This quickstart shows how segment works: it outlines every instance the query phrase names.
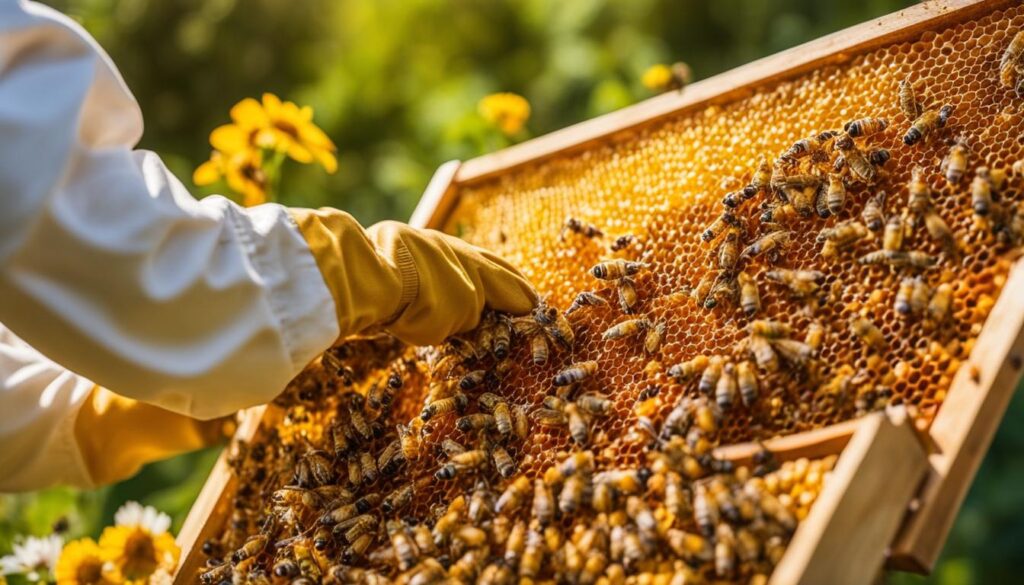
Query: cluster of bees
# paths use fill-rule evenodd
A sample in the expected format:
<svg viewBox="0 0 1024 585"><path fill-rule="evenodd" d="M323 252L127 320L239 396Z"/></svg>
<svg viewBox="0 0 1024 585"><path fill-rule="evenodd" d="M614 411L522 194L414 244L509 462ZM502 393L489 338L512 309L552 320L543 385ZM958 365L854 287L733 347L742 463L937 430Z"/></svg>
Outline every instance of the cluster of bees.
<svg viewBox="0 0 1024 585"><path fill-rule="evenodd" d="M209 564L200 577L203 584L409 583L419 585L448 582L625 584L638 583L766 582L800 520L806 516L836 458L779 462L764 449L745 467L714 457L728 425L799 418L802 406L832 401L832 417L848 418L885 407L900 398L893 385L908 367L889 367L888 354L895 344L888 312L938 338L956 336L957 283L951 279L973 235L934 195L938 183L969 198L973 229L1009 249L1024 242L1024 211L1005 169L978 164L974 139L956 129L963 108L935 100L906 78L891 84L903 125L893 146L889 119L865 116L794 142L773 159L760 155L739 188L726 189L712 222L696 232L711 267L668 293L651 285L666 267L646 250L657 244L638 232L608 238L618 224L597 226L570 216L555 243L591 259L595 242L607 242L595 262L585 262L587 285L560 292L565 312L550 297L527 316L486 313L478 329L433 348L404 348L386 336L349 341L327 352L277 399L279 421L250 445L239 444L231 462L240 482L224 532L203 544ZM678 352L684 332L670 312L685 303L712 318L736 324L739 335L715 344L718 350ZM892 294L875 293L855 311L831 311L844 287L827 264L870 272L893 286ZM999 64L999 83L1024 93L1024 38L1015 36ZM945 140L932 166L920 163L894 188L888 161ZM823 262L801 265L792 252L809 234ZM837 343L855 347L855 360L836 360Z"/></svg>

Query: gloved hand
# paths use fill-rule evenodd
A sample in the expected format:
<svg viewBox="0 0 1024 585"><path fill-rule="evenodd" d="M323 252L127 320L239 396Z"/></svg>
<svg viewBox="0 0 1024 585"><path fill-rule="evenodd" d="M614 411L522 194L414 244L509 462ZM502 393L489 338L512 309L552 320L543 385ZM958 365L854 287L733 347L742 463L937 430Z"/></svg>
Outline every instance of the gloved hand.
<svg viewBox="0 0 1024 585"><path fill-rule="evenodd" d="M453 334L475 327L485 306L503 312L522 315L537 305L537 296L532 287L516 269L490 252L434 230L421 230L396 222L381 222L365 230L348 213L326 208L318 210L296 209L289 210L310 247L334 299L342 337L378 324L403 341L417 345L436 344Z"/></svg>

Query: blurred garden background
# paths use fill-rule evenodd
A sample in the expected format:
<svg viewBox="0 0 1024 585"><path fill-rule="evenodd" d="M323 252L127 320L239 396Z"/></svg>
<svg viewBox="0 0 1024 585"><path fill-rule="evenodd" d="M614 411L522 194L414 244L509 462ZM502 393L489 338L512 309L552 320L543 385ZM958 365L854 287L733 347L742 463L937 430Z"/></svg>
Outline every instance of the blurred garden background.
<svg viewBox="0 0 1024 585"><path fill-rule="evenodd" d="M269 92L315 109L315 120L338 145L339 170L331 176L312 166L290 166L280 187L280 201L292 205L341 207L365 222L408 217L435 168L445 160L469 158L501 146L506 138L487 131L476 109L481 96L498 91L514 91L529 99L533 115L518 139L541 134L629 105L652 95L640 82L649 65L685 60L697 80L910 4L899 0L711 0L244 0L48 0L50 4L79 20L111 55L140 102L148 125L141 146L158 152L188 186L195 167L209 156L208 134L227 120L228 109L242 98ZM937 572L928 579L895 575L893 583L981 584L1018 582L1024 558L1024 498L1017 492L1024 479L1024 397L1014 401L956 524ZM218 453L213 449L149 466L127 482L93 491L62 489L0 497L0 556L9 552L14 535L47 534L55 523L66 519L69 537L98 534L120 504L132 498L167 511L178 529ZM196 196L212 193L215 187L203 187Z"/></svg>

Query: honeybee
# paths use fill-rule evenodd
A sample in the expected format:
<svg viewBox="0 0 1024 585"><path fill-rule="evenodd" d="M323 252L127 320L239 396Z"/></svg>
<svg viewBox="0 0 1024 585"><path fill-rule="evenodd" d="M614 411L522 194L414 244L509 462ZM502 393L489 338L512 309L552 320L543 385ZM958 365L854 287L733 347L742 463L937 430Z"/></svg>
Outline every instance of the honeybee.
<svg viewBox="0 0 1024 585"><path fill-rule="evenodd" d="M568 217L560 230L560 240L565 241L565 233L568 231L575 233L587 238L594 238L603 236L603 232L594 225L587 224L576 218Z"/></svg>
<svg viewBox="0 0 1024 585"><path fill-rule="evenodd" d="M940 167L944 174L948 183L952 185L958 184L962 179L967 167L968 162L969 150L965 137L962 136L957 138L954 144L947 155L943 160Z"/></svg>
<svg viewBox="0 0 1024 585"><path fill-rule="evenodd" d="M877 326L865 317L857 317L850 322L850 330L868 346L877 350L884 349L887 344L883 334Z"/></svg>
<svg viewBox="0 0 1024 585"><path fill-rule="evenodd" d="M779 321L767 320L754 320L746 327L751 334L771 339L778 338L787 337L792 334L792 329L790 325Z"/></svg>
<svg viewBox="0 0 1024 585"><path fill-rule="evenodd" d="M768 339L755 335L751 335L747 341L747 347L749 352L754 359L758 367L770 372L776 372L779 368L778 356Z"/></svg>
<svg viewBox="0 0 1024 585"><path fill-rule="evenodd" d="M716 279L713 286L704 301L703 306L707 309L711 309L717 306L722 299L729 301L736 299L739 293L738 284L734 276L723 272Z"/></svg>
<svg viewBox="0 0 1024 585"><path fill-rule="evenodd" d="M377 460L377 467L383 475L388 476L392 475L397 471L398 467L405 462L401 447L401 443L399 439L395 439L382 450Z"/></svg>
<svg viewBox="0 0 1024 585"><path fill-rule="evenodd" d="M838 215L842 210L845 204L847 193L846 186L843 180L839 175L833 174L829 174L828 181L828 186L825 199L826 199L828 210L833 214Z"/></svg>
<svg viewBox="0 0 1024 585"><path fill-rule="evenodd" d="M495 467L501 476L507 478L512 476L516 470L515 462L505 448L497 444L492 444L490 448L492 457Z"/></svg>
<svg viewBox="0 0 1024 585"><path fill-rule="evenodd" d="M544 540L542 535L536 530L530 529L527 535L526 545L519 563L519 574L521 579L533 580L540 573L541 567L545 557Z"/></svg>
<svg viewBox="0 0 1024 585"><path fill-rule="evenodd" d="M855 221L848 221L836 225L831 228L825 228L817 235L817 241L825 243L822 249L822 256L828 258L840 252L850 249L858 242L870 236L871 232L865 225Z"/></svg>
<svg viewBox="0 0 1024 585"><path fill-rule="evenodd" d="M487 370L476 370L471 372L470 372L461 378L459 382L459 387L463 390L469 390L477 387L483 382L487 375Z"/></svg>
<svg viewBox="0 0 1024 585"><path fill-rule="evenodd" d="M813 204L819 218L826 219L832 216L832 212L828 209L828 184L826 183L819 187L813 195Z"/></svg>
<svg viewBox="0 0 1024 585"><path fill-rule="evenodd" d="M875 166L878 167L884 166L891 158L891 153L888 149L880 148L872 148L867 153L867 158L870 163Z"/></svg>
<svg viewBox="0 0 1024 585"><path fill-rule="evenodd" d="M390 519L385 522L386 531L393 547L398 561L399 570L406 571L417 562L419 556L419 552L413 540L410 536L405 525L402 521L395 519Z"/></svg>
<svg viewBox="0 0 1024 585"><path fill-rule="evenodd" d="M233 565L228 562L224 562L211 568L199 576L200 582L204 585L215 585L224 582L232 582Z"/></svg>
<svg viewBox="0 0 1024 585"><path fill-rule="evenodd" d="M916 214L922 214L932 207L930 186L924 177L924 169L918 166L912 170L912 177L909 186L909 196L908 205L911 211Z"/></svg>
<svg viewBox="0 0 1024 585"><path fill-rule="evenodd" d="M258 534L251 537L237 550L232 553L231 558L232 563L237 564L260 553L266 548L269 541L268 535Z"/></svg>
<svg viewBox="0 0 1024 585"><path fill-rule="evenodd" d="M446 464L439 468L434 477L439 480L451 480L460 472L465 470L478 468L484 465L488 459L488 452L480 448L453 455Z"/></svg>
<svg viewBox="0 0 1024 585"><path fill-rule="evenodd" d="M715 529L719 522L719 511L717 506L710 496L706 485L702 482L697 482L694 487L693 501L694 519L700 532L706 538L711 538L715 533Z"/></svg>
<svg viewBox="0 0 1024 585"><path fill-rule="evenodd" d="M721 377L724 367L724 359L720 356L712 356L709 360L707 365L703 371L698 385L698 389L701 393L709 395L713 392Z"/></svg>
<svg viewBox="0 0 1024 585"><path fill-rule="evenodd" d="M499 433L505 436L510 435L513 431L513 423L511 410L507 402L496 395L491 393L484 393L477 398L482 407L490 411L495 418L496 427Z"/></svg>
<svg viewBox="0 0 1024 585"><path fill-rule="evenodd" d="M575 512L579 507L582 502L589 483L586 477L580 474L574 474L566 479L565 483L559 495L558 506L563 513L570 514Z"/></svg>
<svg viewBox="0 0 1024 585"><path fill-rule="evenodd" d="M873 118L869 117L855 120L848 122L844 125L844 130L850 137L865 137L885 130L888 126L887 120L880 118Z"/></svg>
<svg viewBox="0 0 1024 585"><path fill-rule="evenodd" d="M785 188L783 192L786 198L798 215L804 218L810 218L814 211L814 201L818 187L809 187L807 188Z"/></svg>
<svg viewBox="0 0 1024 585"><path fill-rule="evenodd" d="M565 317L555 309L551 314L551 318L545 322L548 335L558 343L561 347L570 352L575 342L575 335L571 325ZM628 279L620 279L624 281Z"/></svg>
<svg viewBox="0 0 1024 585"><path fill-rule="evenodd" d="M906 266L918 269L925 269L934 265L936 261L934 257L923 252L917 251L908 251L886 250L883 249L866 254L859 259L859 263L870 265L880 265L884 264L893 267L902 267Z"/></svg>
<svg viewBox="0 0 1024 585"><path fill-rule="evenodd" d="M985 217L989 215L993 207L992 188L989 178L989 171L987 167L980 167L976 169L976 174L971 184L972 203L972 207L974 214L981 217Z"/></svg>
<svg viewBox="0 0 1024 585"><path fill-rule="evenodd" d="M346 426L340 421L335 421L330 428L330 434L334 456L337 458L343 457L349 451L352 446L345 431Z"/></svg>
<svg viewBox="0 0 1024 585"><path fill-rule="evenodd" d="M637 241L637 237L632 234L626 234L616 238L609 247L610 251L617 252L627 248Z"/></svg>
<svg viewBox="0 0 1024 585"><path fill-rule="evenodd" d="M953 301L953 288L951 284L947 283L943 283L936 288L927 306L927 312L930 319L936 323L942 323L948 317Z"/></svg>
<svg viewBox="0 0 1024 585"><path fill-rule="evenodd" d="M714 553L715 563L715 575L721 578L729 578L736 572L736 540L731 526L725 522L717 526Z"/></svg>
<svg viewBox="0 0 1024 585"><path fill-rule="evenodd" d="M759 220L763 223L785 224L790 223L798 219L798 213L791 203L776 202L766 207Z"/></svg>
<svg viewBox="0 0 1024 585"><path fill-rule="evenodd" d="M638 295L636 289L635 283L632 279L624 277L619 279L616 286L618 298L621 310L625 313L632 313L638 301Z"/></svg>
<svg viewBox="0 0 1024 585"><path fill-rule="evenodd" d="M899 251L902 247L905 234L905 228L904 219L899 215L893 214L886 223L885 230L883 234L883 244L882 248L884 251L895 252Z"/></svg>
<svg viewBox="0 0 1024 585"><path fill-rule="evenodd" d="M722 199L722 203L725 207L732 208L736 208L743 200L750 199L746 195L744 191L732 191L725 194Z"/></svg>
<svg viewBox="0 0 1024 585"><path fill-rule="evenodd" d="M731 409L735 403L738 391L735 366L731 363L727 363L723 368L722 373L715 387L715 399L717 404L723 411Z"/></svg>
<svg viewBox="0 0 1024 585"><path fill-rule="evenodd" d="M908 121L912 122L917 119L921 112L921 106L916 97L914 87L909 78L899 81L898 90L898 103L901 110Z"/></svg>
<svg viewBox="0 0 1024 585"><path fill-rule="evenodd" d="M787 230L780 230L767 233L761 236L754 242L742 251L741 257L746 258L750 258L782 248L790 243L792 232Z"/></svg>
<svg viewBox="0 0 1024 585"><path fill-rule="evenodd" d="M529 433L529 422L525 411L522 406L516 405L511 408L511 411L513 423L513 431L516 437L522 440L527 440Z"/></svg>
<svg viewBox="0 0 1024 585"><path fill-rule="evenodd" d="M564 314L567 316L584 307L591 306L602 306L607 305L607 301L593 292L586 291L578 294L574 299Z"/></svg>
<svg viewBox="0 0 1024 585"><path fill-rule="evenodd" d="M741 272L738 276L738 280L740 287L740 305L746 316L749 318L761 310L761 302L759 293L755 279L745 272Z"/></svg>
<svg viewBox="0 0 1024 585"><path fill-rule="evenodd" d="M531 349L531 356L532 362L536 365L543 365L547 363L549 356L549 346L546 337L542 334L534 334L529 338Z"/></svg>
<svg viewBox="0 0 1024 585"><path fill-rule="evenodd" d="M359 454L359 463L361 478L360 484L369 485L376 482L378 475L378 471L376 461L371 453L367 451L364 451Z"/></svg>
<svg viewBox="0 0 1024 585"><path fill-rule="evenodd" d="M927 211L924 215L924 220L926 228L930 236L941 244L946 254L951 255L955 255L958 251L958 246L956 239L948 225L936 211L932 210Z"/></svg>
<svg viewBox="0 0 1024 585"><path fill-rule="evenodd" d="M479 413L474 413L460 417L456 421L456 428L465 433L476 430L495 430L497 425L495 417L491 414Z"/></svg>
<svg viewBox="0 0 1024 585"><path fill-rule="evenodd" d="M699 355L687 361L674 365L666 373L678 383L682 383L689 380L702 373L707 366L709 365L710 361L708 357L704 355Z"/></svg>
<svg viewBox="0 0 1024 585"><path fill-rule="evenodd" d="M382 499L381 508L385 513L390 513L408 506L411 502L415 490L414 483L406 483L396 488Z"/></svg>
<svg viewBox="0 0 1024 585"><path fill-rule="evenodd" d="M877 175L877 171L875 167L864 153L857 147L852 138L848 135L843 135L835 141L835 148L840 151L841 156L837 161L837 166L846 168L855 179L868 184L873 183Z"/></svg>
<svg viewBox="0 0 1024 585"><path fill-rule="evenodd" d="M539 425L547 427L561 427L567 425L567 420L563 411L550 408L539 408L532 412L534 418Z"/></svg>
<svg viewBox="0 0 1024 585"><path fill-rule="evenodd" d="M585 445L589 439L589 426L587 420L577 405L572 403L566 405L565 410L565 414L571 438L579 445Z"/></svg>
<svg viewBox="0 0 1024 585"><path fill-rule="evenodd" d="M806 157L811 157L812 161L819 162L826 157L822 150L825 144L837 135L837 131L830 130L821 132L814 136L800 140L795 143L779 157L790 164L794 164L799 160Z"/></svg>
<svg viewBox="0 0 1024 585"><path fill-rule="evenodd" d="M513 512L521 507L525 502L530 493L530 482L525 476L520 475L509 484L495 503L495 511L500 514L509 513Z"/></svg>
<svg viewBox="0 0 1024 585"><path fill-rule="evenodd" d="M1000 81L1003 86L1010 88L1016 88L1020 70L1021 70L1021 58L1024 53L1024 31L1018 31L1005 49L1000 61Z"/></svg>
<svg viewBox="0 0 1024 585"><path fill-rule="evenodd" d="M506 317L502 316L497 321L493 327L493 337L491 341L491 350L495 358L499 360L503 360L508 357L511 343L511 337L512 331L510 322Z"/></svg>
<svg viewBox="0 0 1024 585"><path fill-rule="evenodd" d="M934 130L944 127L952 114L954 109L953 105L946 105L937 110L927 110L920 114L914 121L911 127L906 133L903 138L903 142L909 146L915 144Z"/></svg>
<svg viewBox="0 0 1024 585"><path fill-rule="evenodd" d="M811 348L817 354L820 350L824 340L825 334L825 329L819 322L812 322L808 327L805 337L804 343Z"/></svg>
<svg viewBox="0 0 1024 585"><path fill-rule="evenodd" d="M460 392L450 397L433 402L425 406L420 415L421 420L426 422L437 416L452 413L463 413L468 406L469 402L468 397Z"/></svg>
<svg viewBox="0 0 1024 585"><path fill-rule="evenodd" d="M418 432L413 428L422 425L422 419L413 419L409 426L399 423L396 428L400 443L402 453L406 460L412 461L418 458L420 449L420 442Z"/></svg>
<svg viewBox="0 0 1024 585"><path fill-rule="evenodd" d="M718 264L720 269L727 272L733 271L739 258L739 230L735 228L731 228L719 246L718 253Z"/></svg>
<svg viewBox="0 0 1024 585"><path fill-rule="evenodd" d="M739 223L738 219L734 216L730 210L726 210L715 219L705 230L701 235L701 241L708 242L714 239L728 226L738 227Z"/></svg>
<svg viewBox="0 0 1024 585"><path fill-rule="evenodd" d="M616 280L628 276L634 275L647 266L640 262L630 261L619 259L614 259L602 262L592 267L590 271L592 275L596 278L604 280Z"/></svg>
<svg viewBox="0 0 1024 585"><path fill-rule="evenodd" d="M591 359L590 361L578 362L563 370L556 374L553 380L554 386L565 386L582 381L597 372L598 368L598 362Z"/></svg>
<svg viewBox="0 0 1024 585"><path fill-rule="evenodd" d="M661 346L666 330L666 325L663 320L655 325L648 328L647 334L644 341L644 349L649 354L657 353Z"/></svg>
<svg viewBox="0 0 1024 585"><path fill-rule="evenodd" d="M547 485L540 479L535 479L532 505L532 514L534 519L542 526L548 525L554 517L555 507L553 495Z"/></svg>
<svg viewBox="0 0 1024 585"><path fill-rule="evenodd" d="M757 164L757 168L753 174L749 187L754 191L750 196L751 197L758 192L767 192L770 186L772 177L772 168L765 156L761 155L758 159Z"/></svg>
<svg viewBox="0 0 1024 585"><path fill-rule="evenodd" d="M639 334L653 327L651 323L647 318L639 318L637 319L630 319L617 323L604 332L602 338L605 340L614 340Z"/></svg>
<svg viewBox="0 0 1024 585"><path fill-rule="evenodd" d="M794 366L803 367L814 357L815 351L809 346L803 342L787 338L770 340L773 349L788 363Z"/></svg>
<svg viewBox="0 0 1024 585"><path fill-rule="evenodd" d="M736 370L736 376L740 394L743 403L747 408L751 408L759 395L759 387L757 375L754 366L750 361L745 360L738 363Z"/></svg>
<svg viewBox="0 0 1024 585"><path fill-rule="evenodd" d="M884 215L884 208L886 196L885 191L879 191L868 199L862 212L861 216L866 226L870 231L875 232L881 230L885 222Z"/></svg>
<svg viewBox="0 0 1024 585"><path fill-rule="evenodd" d="M788 287L793 294L799 297L804 297L812 295L818 291L825 278L824 274L818 271L804 270L778 269L766 272L765 276L771 280L781 283Z"/></svg>

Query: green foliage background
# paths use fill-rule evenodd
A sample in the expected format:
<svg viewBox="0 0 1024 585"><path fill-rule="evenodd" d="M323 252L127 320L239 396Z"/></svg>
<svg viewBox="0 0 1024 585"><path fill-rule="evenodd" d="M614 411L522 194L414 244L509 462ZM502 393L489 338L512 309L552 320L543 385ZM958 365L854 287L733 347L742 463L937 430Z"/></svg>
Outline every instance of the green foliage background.
<svg viewBox="0 0 1024 585"><path fill-rule="evenodd" d="M348 210L365 223L387 218L407 219L432 171L444 160L469 158L503 143L483 129L475 110L477 99L493 91L514 91L527 97L534 108L528 130L535 136L628 105L648 96L638 79L650 63L686 60L699 79L905 6L907 0L713 0L49 0L50 4L78 19L108 51L140 101L148 126L141 147L156 150L187 185L193 168L208 156L207 133L227 120L228 108L240 99L267 91L315 108L316 120L339 145L340 172L329 177L316 167L288 167L281 190L283 203L305 206L330 205ZM1024 464L1018 456L1024 446L1024 399L1015 399L957 522L937 572L929 579L898 575L891 582L957 584L1014 582L1024 557L1024 500L1016 490L1024 481ZM45 534L60 516L70 520L70 536L97 535L121 503L132 498L168 511L179 527L218 453L213 449L151 465L129 481L94 491L58 489L0 498L0 554L7 553L16 534Z"/></svg>

